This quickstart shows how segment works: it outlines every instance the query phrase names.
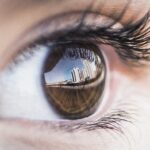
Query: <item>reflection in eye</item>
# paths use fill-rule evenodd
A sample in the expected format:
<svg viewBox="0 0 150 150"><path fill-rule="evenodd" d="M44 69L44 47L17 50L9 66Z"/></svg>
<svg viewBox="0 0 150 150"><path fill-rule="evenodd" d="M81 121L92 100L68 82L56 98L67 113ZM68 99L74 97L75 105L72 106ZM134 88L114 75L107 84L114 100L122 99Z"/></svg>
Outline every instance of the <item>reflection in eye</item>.
<svg viewBox="0 0 150 150"><path fill-rule="evenodd" d="M95 46L90 44L76 44L70 43L72 44L62 44L55 47L52 52L48 57L45 63L44 72L44 84L48 99L55 107L55 110L65 117L75 119L84 117L92 114L96 110L102 96L104 87L105 75L105 67L103 59L99 49Z"/></svg>

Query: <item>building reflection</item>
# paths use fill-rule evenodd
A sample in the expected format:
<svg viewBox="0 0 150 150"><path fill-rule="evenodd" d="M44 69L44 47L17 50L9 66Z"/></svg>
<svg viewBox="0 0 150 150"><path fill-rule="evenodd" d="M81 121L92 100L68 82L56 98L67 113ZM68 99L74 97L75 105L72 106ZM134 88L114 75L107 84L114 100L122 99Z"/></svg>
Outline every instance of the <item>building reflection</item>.
<svg viewBox="0 0 150 150"><path fill-rule="evenodd" d="M51 77L51 82L46 82L46 85L49 86L62 85L79 84L84 84L84 82L89 82L97 79L100 74L102 73L103 69L103 65L99 56L93 52L87 51L86 55L83 55L81 58L81 54L79 52L78 58L74 59L72 59L73 55L72 53L70 54L71 53L64 55L67 57L64 60L64 61L68 61L68 66L67 64L66 69L61 71L64 72L64 76L69 78L65 78L64 80L59 79L61 80L57 82L53 82L52 79L56 77L52 76L51 76L50 72L48 75L50 79ZM75 60L78 59L78 63L74 64L70 70L69 71L69 76L65 74L68 72L64 71L67 70L67 68L70 68L70 62L73 61L77 61ZM47 78L47 75L44 77ZM63 58L62 61L63 62ZM84 56L84 59L83 57Z"/></svg>
<svg viewBox="0 0 150 150"><path fill-rule="evenodd" d="M82 70L77 67L74 67L71 72L72 78L72 82L75 83L79 83L85 81L87 81L91 79L95 78L95 77L97 73L93 70L92 69L91 62L90 62L87 60L83 60L83 66L84 66Z"/></svg>

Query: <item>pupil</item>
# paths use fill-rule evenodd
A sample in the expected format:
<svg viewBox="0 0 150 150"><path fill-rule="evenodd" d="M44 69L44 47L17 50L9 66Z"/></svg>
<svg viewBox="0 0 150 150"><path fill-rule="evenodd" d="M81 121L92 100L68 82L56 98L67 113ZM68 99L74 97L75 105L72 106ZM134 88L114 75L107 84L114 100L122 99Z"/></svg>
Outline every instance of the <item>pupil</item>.
<svg viewBox="0 0 150 150"><path fill-rule="evenodd" d="M44 82L44 89L49 102L53 105L56 112L60 115L65 118L72 119L78 119L89 116L95 112L101 100L100 100L103 94L105 79L105 66L104 61L99 49L95 45L81 44L69 44L63 45L53 47L52 53L48 56L44 65L44 70L43 74Z"/></svg>

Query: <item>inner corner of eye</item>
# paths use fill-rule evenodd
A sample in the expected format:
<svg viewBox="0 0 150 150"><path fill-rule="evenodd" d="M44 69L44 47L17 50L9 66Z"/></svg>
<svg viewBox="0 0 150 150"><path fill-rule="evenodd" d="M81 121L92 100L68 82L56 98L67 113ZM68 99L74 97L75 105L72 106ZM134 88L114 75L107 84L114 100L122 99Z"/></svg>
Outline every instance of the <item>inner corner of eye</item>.
<svg viewBox="0 0 150 150"><path fill-rule="evenodd" d="M63 118L68 119L80 119L92 115L98 108L102 100L105 84L106 69L104 59L100 51L96 46L91 44L77 43L71 43L67 44L59 44L54 47L52 51L48 56L44 64L42 76L43 82L43 86L48 102L53 106L54 110L57 114Z"/></svg>

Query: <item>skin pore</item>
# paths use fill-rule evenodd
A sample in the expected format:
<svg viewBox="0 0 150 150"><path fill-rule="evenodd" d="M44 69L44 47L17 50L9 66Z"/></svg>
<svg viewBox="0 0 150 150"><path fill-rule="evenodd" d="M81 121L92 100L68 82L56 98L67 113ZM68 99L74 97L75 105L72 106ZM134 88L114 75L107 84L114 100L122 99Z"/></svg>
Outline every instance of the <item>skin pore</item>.
<svg viewBox="0 0 150 150"><path fill-rule="evenodd" d="M113 50L113 46L107 46L107 50L103 53L108 59L108 64L112 70L113 82L110 78L112 85L111 89L116 89L118 84L122 86L116 91L122 93L122 96L116 94L121 100L119 106L113 105L112 108L119 107L116 109L127 110L129 114L129 121L122 122L121 126L119 131L107 129L97 128L91 131L85 127L76 129L76 125L78 121L69 121L64 123L60 123L53 121L35 121L26 119L22 120L21 119L5 118L5 115L0 121L0 149L5 150L23 150L27 149L32 150L77 150L75 149L84 150L114 150L118 149L127 150L131 149L136 150L142 150L140 149L148 150L150 146L149 142L150 138L150 133L149 129L150 123L150 103L149 99L150 95L149 91L150 89L150 80L149 76L150 72L149 66L144 66L134 67L131 65L124 64ZM78 1L74 0L28 0L24 1L20 0L6 0L0 2L0 43L1 47L0 52L0 70L4 69L12 58L17 52L20 43L25 43L24 39L18 38L31 28L46 18L55 16L56 15L71 11L83 11L90 6L92 11L96 11L105 16L111 16L115 19L122 13L122 9L127 6L126 10L119 22L124 25L131 21L134 23L143 17L150 9L150 1L146 0L134 0L130 1L124 0L120 1L116 0L90 0L92 1L82 0ZM94 122L99 116L97 115L92 118L83 120L83 122ZM32 38L32 34L28 33L27 40L28 42ZM114 95L115 91L108 97L117 99ZM101 45L102 49L105 49L106 45ZM109 114L112 111L108 111ZM64 23L62 19L62 24Z"/></svg>

